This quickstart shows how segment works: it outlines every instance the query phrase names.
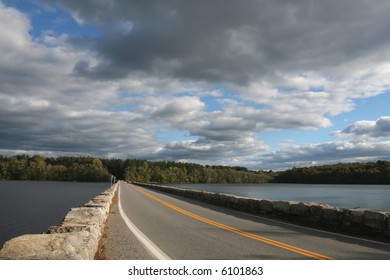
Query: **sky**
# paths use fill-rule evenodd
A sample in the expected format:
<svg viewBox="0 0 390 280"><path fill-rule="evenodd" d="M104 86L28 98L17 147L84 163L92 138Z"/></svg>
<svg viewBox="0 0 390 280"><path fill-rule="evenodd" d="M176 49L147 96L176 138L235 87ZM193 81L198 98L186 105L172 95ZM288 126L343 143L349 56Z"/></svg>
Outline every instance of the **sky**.
<svg viewBox="0 0 390 280"><path fill-rule="evenodd" d="M390 159L390 2L386 0L245 0L239 1L225 0L203 1L175 0L158 1L126 0L0 0L0 155L41 154L45 156L75 155L108 158L135 158L156 161L175 161L214 165L243 166L253 170L283 170L287 168L347 162L364 162Z"/></svg>

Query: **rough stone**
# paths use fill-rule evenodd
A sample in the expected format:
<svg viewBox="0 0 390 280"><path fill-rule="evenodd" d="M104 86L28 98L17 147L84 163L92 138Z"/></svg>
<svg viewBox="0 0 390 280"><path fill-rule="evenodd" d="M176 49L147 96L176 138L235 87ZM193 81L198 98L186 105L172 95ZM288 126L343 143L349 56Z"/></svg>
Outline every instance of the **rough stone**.
<svg viewBox="0 0 390 280"><path fill-rule="evenodd" d="M290 202L288 201L273 201L273 210L280 213L285 214L290 214Z"/></svg>
<svg viewBox="0 0 390 280"><path fill-rule="evenodd" d="M290 204L290 213L294 215L302 216L303 217L307 217L309 214L309 205L305 204L307 203L299 202L300 203L295 202Z"/></svg>
<svg viewBox="0 0 390 280"><path fill-rule="evenodd" d="M353 208L355 209L350 209L346 210L347 219L347 223L349 220L349 222L357 224L363 224L363 216L365 211L369 209L361 208Z"/></svg>
<svg viewBox="0 0 390 280"><path fill-rule="evenodd" d="M319 204L315 203L310 203L309 206L309 212L311 217L320 218L322 215L322 211L323 207Z"/></svg>
<svg viewBox="0 0 390 280"><path fill-rule="evenodd" d="M84 207L99 208L105 213L109 213L110 203L106 202L98 202L90 201L84 205Z"/></svg>
<svg viewBox="0 0 390 280"><path fill-rule="evenodd" d="M234 208L236 209L238 205L238 198L235 196L231 196L229 197L228 198L228 205L229 205Z"/></svg>
<svg viewBox="0 0 390 280"><path fill-rule="evenodd" d="M101 203L110 203L110 202L112 199L112 197L104 195L99 195L95 197L91 200L94 202Z"/></svg>
<svg viewBox="0 0 390 280"><path fill-rule="evenodd" d="M72 208L70 212L66 215L62 224L77 224L94 225L98 224L103 225L104 222L106 217L105 212L98 208L85 207L81 207L79 208Z"/></svg>
<svg viewBox="0 0 390 280"><path fill-rule="evenodd" d="M386 224L387 227L385 231L385 235L390 238L390 216L387 221L387 226Z"/></svg>
<svg viewBox="0 0 390 280"><path fill-rule="evenodd" d="M0 252L0 259L37 260L48 260L50 259L63 260L92 259L95 253L94 247L97 246L98 240L93 240L89 232L82 231L75 233L49 234L43 234L25 235L12 239L4 244L3 248Z"/></svg>
<svg viewBox="0 0 390 280"><path fill-rule="evenodd" d="M86 229L88 226L87 225L71 224L64 224L66 225L53 226L49 227L47 233L51 234L56 233L65 233L81 231L86 230Z"/></svg>
<svg viewBox="0 0 390 280"><path fill-rule="evenodd" d="M259 212L265 214L267 213L271 213L273 210L273 205L272 201L266 200L260 200L258 204Z"/></svg>
<svg viewBox="0 0 390 280"><path fill-rule="evenodd" d="M364 210L363 220L365 225L374 229L383 230L385 227L385 222L389 215L388 213L378 211L366 210L365 212Z"/></svg>
<svg viewBox="0 0 390 280"><path fill-rule="evenodd" d="M245 210L251 213L256 213L257 207L257 201L259 200L253 199L248 198L246 202L247 204L247 206Z"/></svg>
<svg viewBox="0 0 390 280"><path fill-rule="evenodd" d="M329 207L324 207L322 211L324 221L329 224L338 224L339 222L339 214L342 213L339 208Z"/></svg>

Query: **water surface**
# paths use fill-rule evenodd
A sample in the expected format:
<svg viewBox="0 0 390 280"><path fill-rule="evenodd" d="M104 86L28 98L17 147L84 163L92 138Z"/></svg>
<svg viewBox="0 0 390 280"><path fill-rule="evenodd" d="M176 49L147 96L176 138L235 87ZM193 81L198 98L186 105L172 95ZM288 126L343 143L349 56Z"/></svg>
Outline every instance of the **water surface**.
<svg viewBox="0 0 390 280"><path fill-rule="evenodd" d="M110 187L110 183L89 183L67 182L56 182L16 181L0 181L0 249L4 242L16 236L31 233L41 233L47 230L50 226L59 224L67 213L72 207L77 207L83 205L96 195Z"/></svg>

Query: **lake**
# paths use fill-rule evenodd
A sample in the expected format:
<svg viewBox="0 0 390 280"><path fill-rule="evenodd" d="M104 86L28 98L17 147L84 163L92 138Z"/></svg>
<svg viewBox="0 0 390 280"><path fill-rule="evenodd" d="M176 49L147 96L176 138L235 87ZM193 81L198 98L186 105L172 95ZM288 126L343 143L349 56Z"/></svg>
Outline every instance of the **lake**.
<svg viewBox="0 0 390 280"><path fill-rule="evenodd" d="M68 182L51 182L21 181L0 181L0 249L4 242L14 237L25 234L32 233L41 233L47 230L50 226L59 224L71 208L81 206L100 193L110 187L110 183L90 183Z"/></svg>
<svg viewBox="0 0 390 280"><path fill-rule="evenodd" d="M341 185L319 184L281 184L275 183L273 184L167 184L167 186L173 186L181 188L203 190L213 192L217 192L237 195L247 197L272 200L284 200L302 202L308 201L322 203L326 203L336 207L351 208L356 208L358 207L390 211L390 185Z"/></svg>

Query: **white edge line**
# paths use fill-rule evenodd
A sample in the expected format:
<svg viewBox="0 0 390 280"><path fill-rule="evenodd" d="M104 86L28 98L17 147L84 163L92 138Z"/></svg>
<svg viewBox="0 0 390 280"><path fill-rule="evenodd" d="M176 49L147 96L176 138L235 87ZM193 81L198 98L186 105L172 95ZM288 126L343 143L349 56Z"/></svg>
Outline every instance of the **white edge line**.
<svg viewBox="0 0 390 280"><path fill-rule="evenodd" d="M142 244L145 248L152 256L153 257L158 260L171 260L171 258L167 255L155 244L140 230L133 224L124 212L121 204L120 195L120 186L119 184L118 193L118 204L119 212L122 218L123 219L130 230Z"/></svg>

